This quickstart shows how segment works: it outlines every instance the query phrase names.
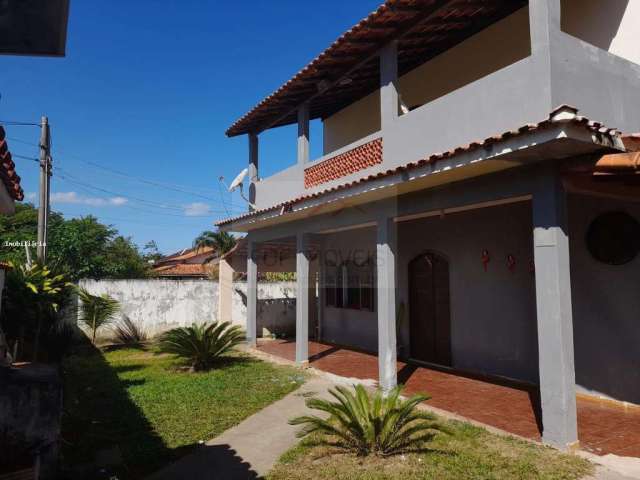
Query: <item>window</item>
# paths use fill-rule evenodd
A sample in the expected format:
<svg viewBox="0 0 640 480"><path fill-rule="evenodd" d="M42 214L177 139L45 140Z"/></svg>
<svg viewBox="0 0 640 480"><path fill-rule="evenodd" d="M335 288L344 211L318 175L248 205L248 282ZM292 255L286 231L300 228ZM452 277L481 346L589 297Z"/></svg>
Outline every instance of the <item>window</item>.
<svg viewBox="0 0 640 480"><path fill-rule="evenodd" d="M640 250L640 223L633 217L624 211L612 211L601 214L592 221L587 231L586 240L587 247L592 256L598 261L611 265L622 265L632 261L638 254Z"/></svg>
<svg viewBox="0 0 640 480"><path fill-rule="evenodd" d="M336 266L327 266L325 278L325 302L328 307L374 311L374 282L373 263L369 257L364 264L359 265L352 261L348 261Z"/></svg>

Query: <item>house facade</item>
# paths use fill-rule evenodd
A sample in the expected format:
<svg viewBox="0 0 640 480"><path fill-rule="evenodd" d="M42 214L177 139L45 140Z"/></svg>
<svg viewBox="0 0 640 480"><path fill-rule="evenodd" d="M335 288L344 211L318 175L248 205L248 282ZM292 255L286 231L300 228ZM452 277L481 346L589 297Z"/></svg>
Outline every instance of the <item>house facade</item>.
<svg viewBox="0 0 640 480"><path fill-rule="evenodd" d="M380 387L387 389L397 384L396 359L514 380L539 386L543 440L563 448L577 443L576 393L640 404L640 256L640 189L638 171L640 160L640 102L640 2L581 0L479 1L389 0L343 35L313 61L229 128L228 136L248 135L251 209L246 214L217 223L222 230L247 233L246 252L236 252L230 263L247 271L247 332L250 343L256 343L256 285L258 271L295 271L297 275L296 361L307 362L309 338L378 353ZM271 176L261 178L258 148L260 134L271 128L297 123L297 164ZM309 126L312 119L322 119L323 157L309 159Z"/></svg>

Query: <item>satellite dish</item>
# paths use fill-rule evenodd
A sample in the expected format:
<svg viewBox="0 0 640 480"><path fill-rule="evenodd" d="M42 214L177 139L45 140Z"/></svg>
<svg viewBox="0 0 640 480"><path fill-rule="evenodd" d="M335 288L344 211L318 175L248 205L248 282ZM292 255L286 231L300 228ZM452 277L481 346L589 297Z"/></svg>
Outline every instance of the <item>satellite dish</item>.
<svg viewBox="0 0 640 480"><path fill-rule="evenodd" d="M254 204L249 201L245 196L243 190L243 182L248 174L248 168L245 168L238 174L232 182L227 189L230 193L234 192L239 187L240 195L244 201L245 200L252 209L256 208ZM219 176L219 181L226 187L223 176Z"/></svg>
<svg viewBox="0 0 640 480"><path fill-rule="evenodd" d="M248 173L248 168L245 168L237 175L228 188L228 192L233 192L236 188L241 187L242 187L242 183Z"/></svg>

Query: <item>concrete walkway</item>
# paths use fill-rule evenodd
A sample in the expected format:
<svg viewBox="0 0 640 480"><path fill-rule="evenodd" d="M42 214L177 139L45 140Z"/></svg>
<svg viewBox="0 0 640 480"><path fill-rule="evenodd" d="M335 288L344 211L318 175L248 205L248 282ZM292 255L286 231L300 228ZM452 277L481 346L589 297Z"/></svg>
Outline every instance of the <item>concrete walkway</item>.
<svg viewBox="0 0 640 480"><path fill-rule="evenodd" d="M288 426L288 420L293 417L310 413L305 404L306 398L313 395L323 398L329 397L327 390L335 385L329 379L314 376L297 390L246 419L238 425L226 431L218 437L208 442L194 452L150 476L147 480L211 480L215 479L234 480L260 479L272 468L280 456L295 445L299 440L295 435L299 427Z"/></svg>

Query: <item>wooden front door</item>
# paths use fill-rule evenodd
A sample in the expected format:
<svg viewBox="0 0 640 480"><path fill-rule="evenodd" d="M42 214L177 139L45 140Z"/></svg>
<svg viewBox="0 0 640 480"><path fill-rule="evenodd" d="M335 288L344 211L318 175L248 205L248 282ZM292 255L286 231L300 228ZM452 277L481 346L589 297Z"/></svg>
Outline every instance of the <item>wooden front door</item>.
<svg viewBox="0 0 640 480"><path fill-rule="evenodd" d="M409 265L410 313L410 338L411 358L418 360L447 366L451 366L451 341L449 275L449 265L447 260L438 254L431 252L426 252L413 259Z"/></svg>

